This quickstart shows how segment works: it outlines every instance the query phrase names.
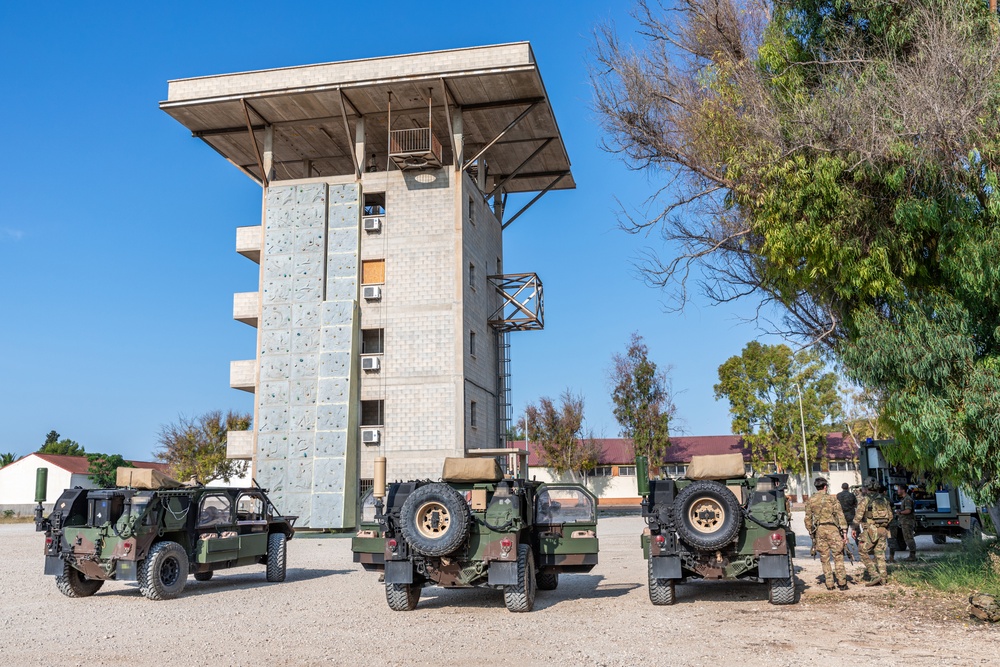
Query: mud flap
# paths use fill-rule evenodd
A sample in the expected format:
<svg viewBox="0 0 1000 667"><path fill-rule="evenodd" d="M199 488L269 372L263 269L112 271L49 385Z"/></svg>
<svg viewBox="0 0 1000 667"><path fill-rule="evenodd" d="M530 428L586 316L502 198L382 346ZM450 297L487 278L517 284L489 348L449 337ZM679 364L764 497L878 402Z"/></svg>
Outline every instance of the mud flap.
<svg viewBox="0 0 1000 667"><path fill-rule="evenodd" d="M652 575L657 579L682 579L682 574L680 560L680 556L661 556L657 557L652 557Z"/></svg>
<svg viewBox="0 0 1000 667"><path fill-rule="evenodd" d="M385 561L385 569L384 580L386 584L413 584L413 566L411 561L407 560L399 561Z"/></svg>
<svg viewBox="0 0 1000 667"><path fill-rule="evenodd" d="M61 575L63 572L63 559L57 556L45 556L45 562L44 575Z"/></svg>
<svg viewBox="0 0 1000 667"><path fill-rule="evenodd" d="M135 562L119 560L116 564L115 569L115 579L122 581L137 581L137 565Z"/></svg>
<svg viewBox="0 0 1000 667"><path fill-rule="evenodd" d="M777 555L764 554L759 557L758 569L760 578L765 579L783 579L789 577L789 566L788 555Z"/></svg>
<svg viewBox="0 0 1000 667"><path fill-rule="evenodd" d="M518 585L517 574L517 562L511 562L492 561L489 566L488 575L488 584L492 586L499 585Z"/></svg>

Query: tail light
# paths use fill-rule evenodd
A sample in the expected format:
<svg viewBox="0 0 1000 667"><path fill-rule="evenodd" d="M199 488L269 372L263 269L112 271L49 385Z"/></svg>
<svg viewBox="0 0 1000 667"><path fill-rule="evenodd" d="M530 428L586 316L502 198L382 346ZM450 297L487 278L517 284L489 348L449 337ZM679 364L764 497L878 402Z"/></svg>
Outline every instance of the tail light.
<svg viewBox="0 0 1000 667"><path fill-rule="evenodd" d="M655 536L655 540L657 544L657 545L661 547L665 545L666 540L664 535L660 534Z"/></svg>
<svg viewBox="0 0 1000 667"><path fill-rule="evenodd" d="M783 534L779 532L775 532L770 535L770 541L773 546L777 547L781 545L784 538Z"/></svg>
<svg viewBox="0 0 1000 667"><path fill-rule="evenodd" d="M512 548L513 544L512 539L505 537L500 542L501 550L503 555L505 556L509 553Z"/></svg>
<svg viewBox="0 0 1000 667"><path fill-rule="evenodd" d="M395 552L397 550L398 544L397 540L393 539L389 539L387 543L390 550Z"/></svg>

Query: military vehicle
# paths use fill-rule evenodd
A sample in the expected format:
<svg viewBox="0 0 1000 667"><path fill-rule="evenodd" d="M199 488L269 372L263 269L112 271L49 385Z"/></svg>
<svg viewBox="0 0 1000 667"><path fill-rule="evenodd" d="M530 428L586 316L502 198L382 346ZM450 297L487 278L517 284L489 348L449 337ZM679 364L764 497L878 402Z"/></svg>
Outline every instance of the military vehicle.
<svg viewBox="0 0 1000 667"><path fill-rule="evenodd" d="M36 484L35 530L45 532L45 574L55 575L58 590L70 598L89 597L98 591L107 580L137 581L141 594L152 601L176 598L183 591L189 573L198 581L208 581L216 570L256 564L266 565L266 581L281 582L286 577L286 542L294 536L294 516L281 516L262 488L238 488L186 487L154 470L118 468L117 489L67 489L59 496L50 515L43 518L47 469L39 469Z"/></svg>
<svg viewBox="0 0 1000 667"><path fill-rule="evenodd" d="M741 454L693 457L685 478L678 479L649 479L647 457L636 457L637 475L642 514L648 526L640 538L647 565L649 599L655 605L670 605L675 603L675 585L694 579L742 579L768 583L769 601L777 606L797 602L792 558L794 554L795 536L790 527L791 514L785 495L787 474L769 474L747 478Z"/></svg>
<svg viewBox="0 0 1000 667"><path fill-rule="evenodd" d="M385 484L385 457L376 459L375 488L363 499L361 528L351 542L355 560L366 570L383 572L387 605L394 611L410 611L416 607L423 587L432 585L450 588L482 587L501 589L509 612L527 612L533 609L536 589L555 590L561 573L588 573L598 562L596 499L585 487L574 484L549 484L527 480L526 451L511 449L469 450L468 458L446 458L441 481L422 480ZM517 458L516 472L505 476L496 458Z"/></svg>
<svg viewBox="0 0 1000 667"><path fill-rule="evenodd" d="M882 448L894 444L894 440L874 440L870 438L860 445L860 466L863 479L871 476L887 489L889 497L895 502L897 513L900 508L900 502L895 493L895 485L901 484L909 487L914 501L916 535L924 534L931 535L935 544L945 544L947 537L980 539L982 535L982 518L976 504L965 491L952 485L934 485L932 489L922 482L919 475L900 466L890 466L882 454Z"/></svg>

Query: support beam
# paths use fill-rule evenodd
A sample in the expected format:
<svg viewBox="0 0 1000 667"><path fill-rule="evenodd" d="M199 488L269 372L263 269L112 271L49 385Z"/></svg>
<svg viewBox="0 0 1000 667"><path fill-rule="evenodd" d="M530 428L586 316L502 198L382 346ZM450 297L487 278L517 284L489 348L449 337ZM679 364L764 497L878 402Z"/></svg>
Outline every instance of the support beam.
<svg viewBox="0 0 1000 667"><path fill-rule="evenodd" d="M451 113L451 120L450 124L452 133L451 138L452 144L454 148L454 164L455 168L460 168L463 162L464 154L464 128L463 117L461 108L454 108Z"/></svg>
<svg viewBox="0 0 1000 667"><path fill-rule="evenodd" d="M527 105L534 106L546 99L542 97L536 97L534 98L527 98L503 101L501 102L492 102L462 105L463 110L468 111L487 110Z"/></svg>
<svg viewBox="0 0 1000 667"><path fill-rule="evenodd" d="M359 170L363 170L363 165L365 164L366 134L365 120L364 116L360 116L357 120L355 126L354 152L355 156L355 164L358 165Z"/></svg>
<svg viewBox="0 0 1000 667"><path fill-rule="evenodd" d="M269 183L267 173L256 139L251 122L249 113L251 108L245 99L241 98L241 100L246 120L246 124L250 140L253 146L257 158L257 162L261 175L261 182L264 189L267 189ZM255 110L254 113L260 116Z"/></svg>
<svg viewBox="0 0 1000 667"><path fill-rule="evenodd" d="M485 197L488 199L498 192L502 187L517 176L519 172L551 143L555 139L549 138L542 143L539 147L517 166L510 174L505 176Z"/></svg>
<svg viewBox="0 0 1000 667"><path fill-rule="evenodd" d="M569 175L569 172L565 172L556 178L544 189L540 192L505 223L503 223L501 229L505 229L509 226L539 199L549 191L564 178Z"/></svg>
<svg viewBox="0 0 1000 667"><path fill-rule="evenodd" d="M338 95L340 103L345 133L348 142L350 145L352 136L347 118L345 97L342 91L338 88ZM362 175L360 164L355 150L349 150L354 163L356 178L360 179Z"/></svg>
<svg viewBox="0 0 1000 667"><path fill-rule="evenodd" d="M510 130L514 127L530 113L542 100L541 99L531 104L502 130L495 138L488 143L474 156L464 163L462 169L464 171L480 157L500 139Z"/></svg>
<svg viewBox="0 0 1000 667"><path fill-rule="evenodd" d="M268 182L274 180L274 162L273 158L274 148L274 134L273 127L269 126L264 130L263 168Z"/></svg>
<svg viewBox="0 0 1000 667"><path fill-rule="evenodd" d="M454 125L449 98L451 97L450 91L443 76L440 80L443 91L443 96L445 111L445 115L447 120L449 133L449 138L453 154L453 162L455 167L458 167L461 163L458 156L458 151L456 147L456 138ZM459 107L458 111L460 116L461 111Z"/></svg>

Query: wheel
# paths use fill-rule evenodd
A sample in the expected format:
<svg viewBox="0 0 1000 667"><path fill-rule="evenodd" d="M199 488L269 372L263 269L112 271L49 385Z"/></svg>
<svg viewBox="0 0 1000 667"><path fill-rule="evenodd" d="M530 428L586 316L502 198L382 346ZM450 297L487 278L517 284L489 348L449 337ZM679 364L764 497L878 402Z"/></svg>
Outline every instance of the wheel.
<svg viewBox="0 0 1000 667"><path fill-rule="evenodd" d="M444 483L431 483L420 487L410 494L401 508L401 532L411 548L418 554L435 557L447 555L458 549L467 537L469 526L469 507L464 498L458 491Z"/></svg>
<svg viewBox="0 0 1000 667"><path fill-rule="evenodd" d="M936 533L932 535L932 540L934 544L942 545L947 543L947 537L944 535Z"/></svg>
<svg viewBox="0 0 1000 667"><path fill-rule="evenodd" d="M796 588L794 574L794 569L790 555L789 558L789 576L785 578L768 579L769 591L769 603L776 605L784 605L796 603Z"/></svg>
<svg viewBox="0 0 1000 667"><path fill-rule="evenodd" d="M555 572L541 572L536 575L536 586L538 590L553 590L557 589L559 581L559 573Z"/></svg>
<svg viewBox="0 0 1000 667"><path fill-rule="evenodd" d="M421 586L413 584L385 584L386 599L389 607L394 611L411 611L415 609L418 603L421 592Z"/></svg>
<svg viewBox="0 0 1000 667"><path fill-rule="evenodd" d="M94 579L89 579L81 572L70 565L67 561L63 561L63 570L61 574L56 576L56 584L59 591L67 597L76 598L89 597L96 593L104 584L104 580Z"/></svg>
<svg viewBox="0 0 1000 667"><path fill-rule="evenodd" d="M138 573L139 588L142 595L151 600L163 600L176 598L184 589L188 573L189 564L187 555L182 547L178 543L170 541L161 541L154 545L145 559L139 566Z"/></svg>
<svg viewBox="0 0 1000 667"><path fill-rule="evenodd" d="M676 497L674 505L674 520L677 531L681 539L692 547L703 550L715 550L727 545L735 539L741 526L741 507L734 494L721 483L709 480L698 480L681 490Z"/></svg>
<svg viewBox="0 0 1000 667"><path fill-rule="evenodd" d="M285 580L286 576L287 546L286 536L280 532L275 532L268 535L267 565L266 568L266 580L269 582L281 582Z"/></svg>
<svg viewBox="0 0 1000 667"><path fill-rule="evenodd" d="M671 605L675 603L675 581L672 579L658 579L653 576L653 561L651 556L647 561L648 581L648 592L650 600L654 605L658 606Z"/></svg>
<svg viewBox="0 0 1000 667"><path fill-rule="evenodd" d="M976 541L982 540L982 527L980 521L973 517L970 521L970 527L963 536L964 539L968 539Z"/></svg>
<svg viewBox="0 0 1000 667"><path fill-rule="evenodd" d="M508 610L515 613L532 611L536 589L534 558L530 546L522 544L518 548L517 573L517 584L504 586L504 601Z"/></svg>
<svg viewBox="0 0 1000 667"><path fill-rule="evenodd" d="M205 572L198 572L193 575L196 581L208 581L212 579L214 571L209 571Z"/></svg>

